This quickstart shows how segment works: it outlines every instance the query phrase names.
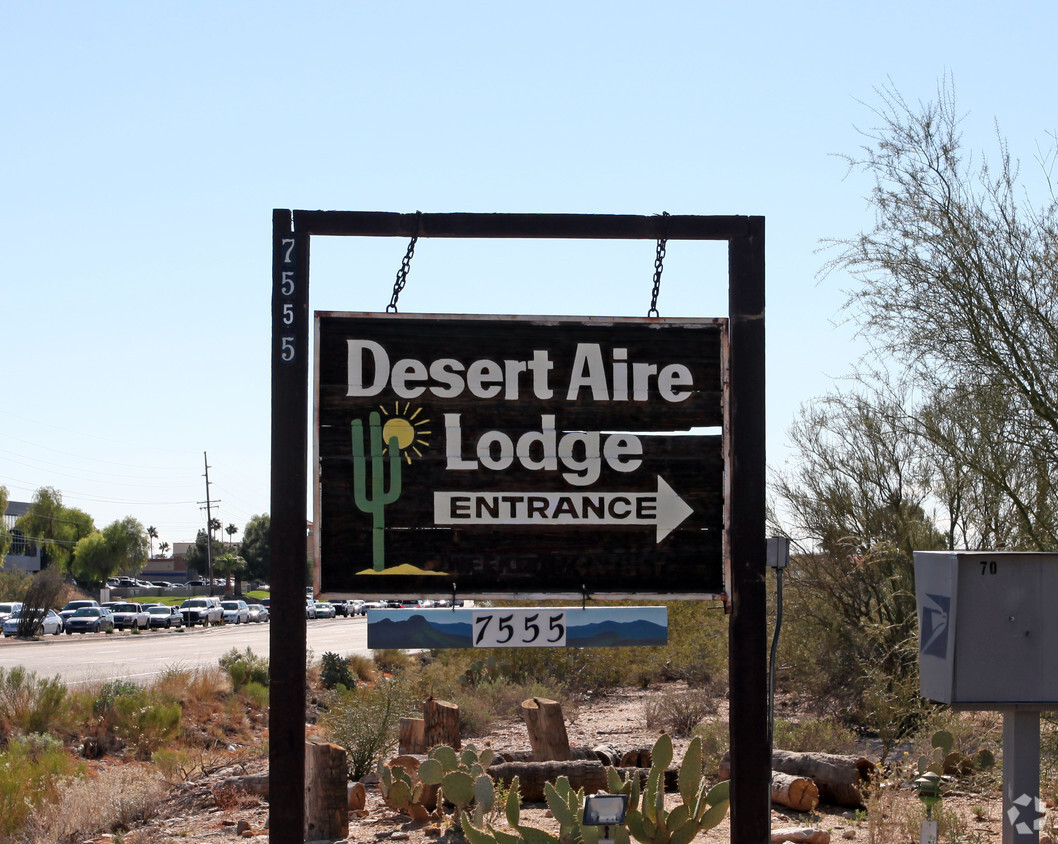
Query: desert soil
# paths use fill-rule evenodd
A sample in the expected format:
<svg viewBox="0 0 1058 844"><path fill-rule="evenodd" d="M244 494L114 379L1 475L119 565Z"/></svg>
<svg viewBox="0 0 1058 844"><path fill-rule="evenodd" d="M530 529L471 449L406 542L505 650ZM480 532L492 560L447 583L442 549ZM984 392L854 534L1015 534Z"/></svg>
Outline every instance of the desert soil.
<svg viewBox="0 0 1058 844"><path fill-rule="evenodd" d="M224 841L239 838L267 839L268 803L260 798L234 792L224 784L233 777L266 772L267 760L255 758L210 772L208 776L174 788L156 818L144 826L116 835L105 834L81 839L101 844L116 839L123 844L167 844L191 841ZM846 807L822 805L812 814L799 814L777 807L772 809L772 830L807 827L828 831L831 842L917 842L921 806L906 785L889 793L874 818ZM588 746L609 742L622 750L652 746L659 732L647 726L645 713L649 699L660 692L654 687L646 690L622 690L598 694L584 700L574 713L567 713L567 729L571 746ZM385 807L374 784L368 784L365 811L351 813L347 841L362 844L399 840L411 844L435 844L445 832L434 824L419 825ZM960 835L948 839L969 844L1001 840L1001 808L999 795L984 795L957 791L944 799L945 810L959 815ZM506 750L529 750L524 724L511 718L497 722L487 736L465 739L464 743ZM557 829L545 806L530 804L523 808L523 822L540 828ZM731 842L728 819L719 826L698 836L695 842ZM690 739L674 737L677 765ZM716 717L727 718L724 703Z"/></svg>

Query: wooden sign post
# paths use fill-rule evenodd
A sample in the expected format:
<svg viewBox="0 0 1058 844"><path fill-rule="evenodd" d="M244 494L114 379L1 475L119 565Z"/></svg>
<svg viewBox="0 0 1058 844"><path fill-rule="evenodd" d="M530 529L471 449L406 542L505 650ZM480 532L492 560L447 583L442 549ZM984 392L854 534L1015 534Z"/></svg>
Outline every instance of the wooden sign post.
<svg viewBox="0 0 1058 844"><path fill-rule="evenodd" d="M306 517L309 243L315 236L715 240L728 242L729 314L713 321L579 319L552 333L541 321L477 338L449 355L449 344L421 344L406 330L412 317L358 315L354 330L320 328L321 415L319 436L321 485L336 477L338 486L322 495L323 585L331 591L361 590L367 580L384 583L387 594L445 594L453 579L466 597L540 595L547 597L648 593L658 598L725 594L730 608L731 798L732 839L747 844L769 842L771 756L768 735L765 576L764 221L761 217L508 214L408 214L277 210L273 212L271 581L273 588L270 749L271 834L278 840L297 841L304 833L305 620L302 605ZM425 433L414 410L428 399L442 450L423 451ZM719 424L724 434L669 437L666 432ZM571 555L566 549L579 521L579 536L600 536ZM651 344L652 330L695 340ZM348 541L348 549L325 539L330 524ZM433 555L420 554L428 530L437 541ZM691 410L674 428L665 416ZM420 317L414 332L437 331ZM468 396L487 404L458 406ZM326 345L334 342L344 353L335 357Z"/></svg>

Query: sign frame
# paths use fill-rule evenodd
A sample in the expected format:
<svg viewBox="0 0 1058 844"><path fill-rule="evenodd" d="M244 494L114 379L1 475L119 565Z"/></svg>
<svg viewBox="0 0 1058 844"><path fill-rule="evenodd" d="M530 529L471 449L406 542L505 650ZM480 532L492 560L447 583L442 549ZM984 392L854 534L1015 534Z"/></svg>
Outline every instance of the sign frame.
<svg viewBox="0 0 1058 844"><path fill-rule="evenodd" d="M711 240L728 242L729 398L725 431L725 530L729 624L732 779L731 784L731 838L747 844L766 844L770 839L771 750L768 735L766 571L765 344L765 219L759 216L431 213L272 210L272 415L270 536L273 623L270 635L271 717L269 783L272 809L271 830L278 841L305 840L304 786L305 782L304 736L306 631L303 603L309 453L308 362L307 353L308 324L309 242L316 236L646 240ZM284 259L284 243L292 238L294 249ZM295 349L293 360L283 360L287 345ZM288 278L294 284L290 295L283 293Z"/></svg>

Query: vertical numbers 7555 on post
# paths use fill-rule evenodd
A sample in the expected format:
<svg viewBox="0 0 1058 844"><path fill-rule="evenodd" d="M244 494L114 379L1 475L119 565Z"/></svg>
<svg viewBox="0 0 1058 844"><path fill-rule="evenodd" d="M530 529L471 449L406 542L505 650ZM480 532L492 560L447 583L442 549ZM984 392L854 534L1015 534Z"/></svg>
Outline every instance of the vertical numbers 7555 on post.
<svg viewBox="0 0 1058 844"><path fill-rule="evenodd" d="M566 647L566 616L564 610L557 609L531 608L527 609L497 608L499 609L475 611L473 615L473 647Z"/></svg>

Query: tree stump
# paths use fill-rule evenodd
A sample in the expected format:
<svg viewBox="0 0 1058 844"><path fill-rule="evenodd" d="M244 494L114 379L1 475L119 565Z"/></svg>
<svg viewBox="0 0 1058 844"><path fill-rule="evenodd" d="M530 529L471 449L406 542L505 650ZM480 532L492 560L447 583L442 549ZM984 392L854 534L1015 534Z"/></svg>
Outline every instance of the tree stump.
<svg viewBox="0 0 1058 844"><path fill-rule="evenodd" d="M337 745L317 740L308 740L305 749L305 841L344 839L348 834L348 772L345 749Z"/></svg>
<svg viewBox="0 0 1058 844"><path fill-rule="evenodd" d="M532 698L522 702L521 707L527 727L530 744L532 748L534 761L540 762L553 761L566 761L571 759L570 747L561 707L557 701L541 698Z"/></svg>
<svg viewBox="0 0 1058 844"><path fill-rule="evenodd" d="M426 754L429 748L426 743L425 732L425 721L421 718L401 718L399 722L398 749L399 754Z"/></svg>
<svg viewBox="0 0 1058 844"><path fill-rule="evenodd" d="M438 745L447 745L455 749L460 749L459 709L456 704L431 697L423 703L424 737L427 750Z"/></svg>

